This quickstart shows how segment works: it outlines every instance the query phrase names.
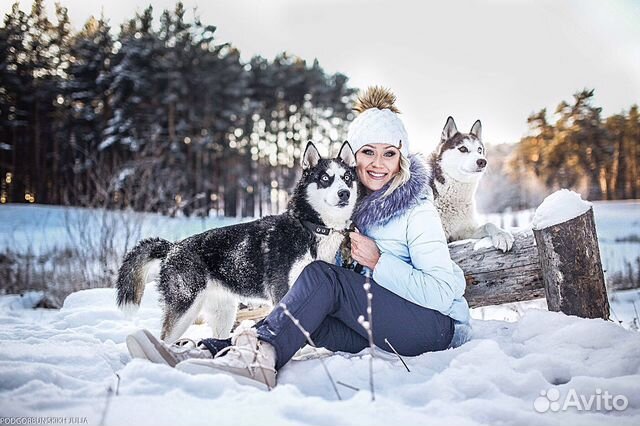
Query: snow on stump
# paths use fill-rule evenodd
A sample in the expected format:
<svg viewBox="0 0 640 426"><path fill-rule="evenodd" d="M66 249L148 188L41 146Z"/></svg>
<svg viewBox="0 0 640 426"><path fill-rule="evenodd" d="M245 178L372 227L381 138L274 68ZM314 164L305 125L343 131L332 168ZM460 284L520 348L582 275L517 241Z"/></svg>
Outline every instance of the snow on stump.
<svg viewBox="0 0 640 426"><path fill-rule="evenodd" d="M536 210L533 221L533 232L538 249L541 269L548 309L587 318L609 318L609 306L597 238L593 210L591 204L582 200L580 194L564 189L549 195Z"/></svg>

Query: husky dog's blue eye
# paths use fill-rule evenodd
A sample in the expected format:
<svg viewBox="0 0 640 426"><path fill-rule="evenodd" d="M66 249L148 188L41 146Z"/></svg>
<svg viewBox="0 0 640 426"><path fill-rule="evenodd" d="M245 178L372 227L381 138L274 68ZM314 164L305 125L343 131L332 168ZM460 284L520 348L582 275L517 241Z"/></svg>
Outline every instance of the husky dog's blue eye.
<svg viewBox="0 0 640 426"><path fill-rule="evenodd" d="M343 178L346 183L349 183L351 180L352 179L350 174L348 173L346 173Z"/></svg>
<svg viewBox="0 0 640 426"><path fill-rule="evenodd" d="M328 175L325 174L321 176L321 180L324 182L328 182L329 180L329 179Z"/></svg>
<svg viewBox="0 0 640 426"><path fill-rule="evenodd" d="M480 146L478 149L478 153L482 154L482 149Z"/></svg>
<svg viewBox="0 0 640 426"><path fill-rule="evenodd" d="M469 152L469 150L464 146L462 146L458 148L460 152L465 153Z"/></svg>

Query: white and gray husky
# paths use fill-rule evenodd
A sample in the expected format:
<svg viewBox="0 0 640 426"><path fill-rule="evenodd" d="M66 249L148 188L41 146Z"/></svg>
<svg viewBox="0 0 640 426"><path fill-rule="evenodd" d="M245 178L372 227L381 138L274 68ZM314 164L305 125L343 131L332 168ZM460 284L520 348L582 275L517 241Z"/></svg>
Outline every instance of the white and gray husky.
<svg viewBox="0 0 640 426"><path fill-rule="evenodd" d="M153 262L161 262L158 287L164 311L161 338L169 343L176 342L201 312L212 330L214 338L227 338L236 318L238 302L244 299L266 300L274 305L284 296L305 266L316 259L334 263L336 253L345 240L344 230L349 229L351 216L358 197L358 186L355 167L355 157L349 144L345 141L335 159L323 159L314 145L309 141L302 158L303 173L283 214L270 216L253 221L210 230L174 243L157 238L144 239L125 256L117 281L117 304L123 308L139 305L143 295L147 273Z"/></svg>
<svg viewBox="0 0 640 426"><path fill-rule="evenodd" d="M493 246L505 252L511 249L515 238L508 232L503 230L490 222L480 226L477 217L475 202L475 195L479 181L486 169L487 163L485 147L481 139L482 128L480 120L475 121L469 134L458 132L456 125L452 116L448 118L442 133L440 142L430 158L431 174L431 185L435 198L435 204L440 214L446 236L449 242L464 239L490 237Z"/></svg>

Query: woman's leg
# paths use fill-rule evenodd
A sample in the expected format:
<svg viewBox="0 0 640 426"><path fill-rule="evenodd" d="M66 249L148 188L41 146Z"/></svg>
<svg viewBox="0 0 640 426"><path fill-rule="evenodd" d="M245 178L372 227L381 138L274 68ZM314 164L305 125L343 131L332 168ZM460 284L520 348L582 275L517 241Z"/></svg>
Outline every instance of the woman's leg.
<svg viewBox="0 0 640 426"><path fill-rule="evenodd" d="M363 285L365 277L346 269L320 261L316 261L307 266L282 301L293 315L307 331L318 338L316 344L334 350L358 352L363 342L368 343L368 334L357 321L360 314L366 317L367 299ZM389 340L400 354L410 356L447 348L453 335L453 320L439 312L416 305L396 295L371 280L374 343L382 349L390 349L384 339ZM275 347L277 358L276 369L281 368L306 342L305 337L277 305L257 330L259 339L267 342ZM344 327L331 320L325 321L328 317L339 321ZM358 335L364 340L356 339Z"/></svg>
<svg viewBox="0 0 640 426"><path fill-rule="evenodd" d="M328 315L311 336L312 341L319 347L323 347L332 351L340 351L356 353L369 346L368 338L363 337L354 331L341 321ZM208 338L200 340L198 344L204 346L215 356L223 349L232 345L231 338L226 339ZM262 324L264 320L260 320L254 327L259 328Z"/></svg>
<svg viewBox="0 0 640 426"><path fill-rule="evenodd" d="M340 320L334 317L327 316L315 331L311 334L311 338L318 347L323 347L332 351L340 351L352 353L357 353L369 346L368 338L364 337L357 332L353 330Z"/></svg>
<svg viewBox="0 0 640 426"><path fill-rule="evenodd" d="M368 338L363 337L358 333L354 331L341 321L328 315L311 336L312 341L319 347L323 347L332 351L340 351L356 353L369 346ZM200 340L198 344L204 346L215 356L223 349L232 345L231 338L226 339L207 338ZM253 327L258 328L262 325L264 320L262 320Z"/></svg>

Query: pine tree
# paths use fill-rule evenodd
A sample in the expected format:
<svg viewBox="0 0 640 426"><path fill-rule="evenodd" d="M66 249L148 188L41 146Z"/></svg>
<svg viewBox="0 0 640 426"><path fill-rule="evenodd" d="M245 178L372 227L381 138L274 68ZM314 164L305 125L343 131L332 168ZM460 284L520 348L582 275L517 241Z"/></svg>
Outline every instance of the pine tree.
<svg viewBox="0 0 640 426"><path fill-rule="evenodd" d="M572 103L561 101L556 110L557 120L553 126L547 121L546 110L533 114L529 118L530 134L521 140L517 148L517 154L511 160L511 168L515 174L517 170L530 170L543 180L549 188L581 188L586 191L586 197L593 200L606 199L617 199L637 196L640 182L638 180L638 142L640 138L640 126L637 106L633 106L627 115L623 113L612 116L603 120L600 108L593 105L594 91L585 89L576 93Z"/></svg>
<svg viewBox="0 0 640 426"><path fill-rule="evenodd" d="M120 47L113 60L111 71L110 86L108 90L110 94L110 106L113 111L113 116L104 132L104 138L97 149L103 150L114 144L120 145L132 152L137 152L143 149L145 144L150 144L158 138L154 124L154 107L157 102L154 95L158 46L157 40L152 29L152 15L153 9L150 5L141 15L139 14L127 24L122 27L119 41Z"/></svg>
<svg viewBox="0 0 640 426"><path fill-rule="evenodd" d="M627 126L625 130L624 153L628 165L626 175L624 179L625 185L625 197L635 199L640 198L640 111L637 105L633 105L630 109L628 113L626 122Z"/></svg>
<svg viewBox="0 0 640 426"><path fill-rule="evenodd" d="M547 157L551 163L551 169L556 164L560 174L567 178L569 187L575 185L582 175L586 177L588 191L587 198L594 200L603 199L607 191L605 183L608 170L606 166L610 163L612 152L605 139L605 134L600 115L602 109L591 104L594 91L585 89L574 94L574 104L561 103L556 112L561 116L556 125L557 133Z"/></svg>
<svg viewBox="0 0 640 426"><path fill-rule="evenodd" d="M125 23L114 40L104 19L90 19L79 33L71 35L67 10L57 5L55 23L47 18L43 0L34 0L30 14L21 13L16 2L0 30L0 197L3 201L60 202L92 206L121 207L176 213L208 214L212 211L234 216L274 213L284 207L284 197L295 181L294 169L307 138L320 142L335 141L345 132L353 90L347 86L347 78L341 74L327 75L316 60L311 66L297 56L284 53L271 60L256 57L244 64L237 48L214 38L216 27L203 24L198 18L188 19L182 2L161 14L159 30L154 30L151 6Z"/></svg>
<svg viewBox="0 0 640 426"><path fill-rule="evenodd" d="M52 96L55 100L52 104L50 131L46 152L46 168L49 172L46 179L46 202L60 204L63 200L64 187L62 178L63 162L63 156L68 150L69 132L68 126L69 120L68 97L66 91L66 84L72 57L69 50L71 34L71 28L67 9L56 3L56 24L51 29L51 70L52 78L51 82Z"/></svg>
<svg viewBox="0 0 640 426"><path fill-rule="evenodd" d="M2 130L6 136L5 143L11 147L11 160L1 177L6 187L6 200L10 202L20 202L29 201L30 179L29 172L30 168L27 160L30 149L29 144L31 139L28 133L32 96L30 92L32 87L33 75L28 61L25 41L27 37L28 15L20 10L17 0L13 5L10 13L5 16L3 30L6 50L3 55L3 72L1 96L6 107L2 112Z"/></svg>
<svg viewBox="0 0 640 426"><path fill-rule="evenodd" d="M31 152L29 166L29 173L27 181L27 195L39 202L47 202L47 195L45 190L48 172L46 160L51 133L49 127L51 122L49 119L55 99L55 75L53 71L51 52L53 45L51 37L52 29L52 24L46 16L43 0L34 0L28 20L28 28L24 40L27 57L27 70L33 77L30 82L29 90L25 98L29 106L29 151Z"/></svg>
<svg viewBox="0 0 640 426"><path fill-rule="evenodd" d="M70 53L74 60L69 69L69 78L65 85L65 92L68 104L68 115L67 130L68 140L64 163L68 167L65 169L64 180L70 202L75 204L88 197L95 190L92 176L97 172L96 168L103 158L98 147L109 116L108 98L109 78L111 70L112 51L114 47L109 26L102 16L99 20L91 16L80 32L74 36L70 44Z"/></svg>
<svg viewBox="0 0 640 426"><path fill-rule="evenodd" d="M9 69L9 30L5 27L0 27L0 203L5 203L10 201L9 192L13 176L12 161L12 152L14 147L10 143L11 139L10 128L10 108L14 108L10 96L11 89L8 83L11 77L11 73Z"/></svg>
<svg viewBox="0 0 640 426"><path fill-rule="evenodd" d="M607 184L610 189L610 199L624 199L626 190L624 181L627 174L627 165L628 161L626 157L625 144L625 133L627 125L625 114L617 114L607 118L604 125L607 132L607 138L609 143L613 144L614 151L613 160L611 165L612 171Z"/></svg>

